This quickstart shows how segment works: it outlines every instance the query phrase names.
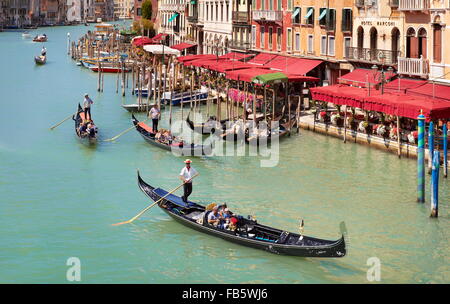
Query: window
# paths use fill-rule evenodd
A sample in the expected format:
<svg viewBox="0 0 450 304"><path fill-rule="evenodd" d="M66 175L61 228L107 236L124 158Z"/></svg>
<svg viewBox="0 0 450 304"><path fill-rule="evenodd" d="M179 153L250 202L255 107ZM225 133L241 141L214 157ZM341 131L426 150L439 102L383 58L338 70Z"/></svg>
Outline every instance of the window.
<svg viewBox="0 0 450 304"><path fill-rule="evenodd" d="M352 32L352 9L346 8L345 7L342 11L342 31L348 32Z"/></svg>
<svg viewBox="0 0 450 304"><path fill-rule="evenodd" d="M328 10L327 19L327 30L330 31L334 31L336 27L336 10L334 9L330 9Z"/></svg>
<svg viewBox="0 0 450 304"><path fill-rule="evenodd" d="M314 39L313 35L308 35L308 53L313 53L314 51L314 45L313 41L314 43L313 39Z"/></svg>
<svg viewBox="0 0 450 304"><path fill-rule="evenodd" d="M327 19L327 8L320 8L319 11L319 16L318 21L319 19L319 25L324 26L326 25Z"/></svg>
<svg viewBox="0 0 450 304"><path fill-rule="evenodd" d="M292 11L293 7L293 0L287 0L288 2L288 10L291 11Z"/></svg>
<svg viewBox="0 0 450 304"><path fill-rule="evenodd" d="M273 44L273 27L269 27L269 34L268 32L269 38L268 36L269 40L269 50L272 50Z"/></svg>
<svg viewBox="0 0 450 304"><path fill-rule="evenodd" d="M298 32L296 32L295 37L295 49L296 51L300 51L300 33Z"/></svg>
<svg viewBox="0 0 450 304"><path fill-rule="evenodd" d="M252 10L256 10L256 0L253 0L252 3Z"/></svg>
<svg viewBox="0 0 450 304"><path fill-rule="evenodd" d="M281 47L282 35L282 28L277 28L277 50L280 51L281 51Z"/></svg>
<svg viewBox="0 0 450 304"><path fill-rule="evenodd" d="M347 58L348 58L350 54L349 50L350 52L351 42L351 37L344 37L344 57Z"/></svg>
<svg viewBox="0 0 450 304"><path fill-rule="evenodd" d="M266 27L262 26L260 28L260 48L264 48L265 30L265 28Z"/></svg>
<svg viewBox="0 0 450 304"><path fill-rule="evenodd" d="M321 36L321 41L320 54L322 55L326 55L327 51L326 53L327 45L327 37L325 36Z"/></svg>
<svg viewBox="0 0 450 304"><path fill-rule="evenodd" d="M273 0L268 0L269 6L269 10L273 10Z"/></svg>
<svg viewBox="0 0 450 304"><path fill-rule="evenodd" d="M287 50L290 51L292 50L292 30L293 29L289 28L287 30Z"/></svg>
<svg viewBox="0 0 450 304"><path fill-rule="evenodd" d="M314 23L314 8L312 7L308 7L307 10L307 12L305 16L306 24L309 25L313 25Z"/></svg>
<svg viewBox="0 0 450 304"><path fill-rule="evenodd" d="M137 16L142 16L142 12L141 8L137 8Z"/></svg>
<svg viewBox="0 0 450 304"><path fill-rule="evenodd" d="M335 55L335 37L333 36L329 36L328 47L328 55L333 56Z"/></svg>
<svg viewBox="0 0 450 304"><path fill-rule="evenodd" d="M265 1L267 0L261 0L261 10L265 10Z"/></svg>
<svg viewBox="0 0 450 304"><path fill-rule="evenodd" d="M277 10L280 11L282 10L282 0L277 0Z"/></svg>
<svg viewBox="0 0 450 304"><path fill-rule="evenodd" d="M252 47L254 48L256 45L256 27L254 24L252 27L252 33L251 37L252 41Z"/></svg>
<svg viewBox="0 0 450 304"><path fill-rule="evenodd" d="M300 24L301 16L301 8L299 7L295 7L292 17L293 19L293 23L296 24Z"/></svg>

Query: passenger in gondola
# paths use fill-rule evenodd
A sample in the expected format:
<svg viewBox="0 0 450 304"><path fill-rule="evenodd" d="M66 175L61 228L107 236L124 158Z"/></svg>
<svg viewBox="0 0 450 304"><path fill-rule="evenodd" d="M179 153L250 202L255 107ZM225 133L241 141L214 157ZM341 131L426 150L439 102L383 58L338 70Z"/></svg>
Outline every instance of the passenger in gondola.
<svg viewBox="0 0 450 304"><path fill-rule="evenodd" d="M43 56L46 56L46 49L44 45L41 51L41 55Z"/></svg>
<svg viewBox="0 0 450 304"><path fill-rule="evenodd" d="M214 226L216 227L219 225L220 221L220 216L218 210L218 206L214 206L212 211L208 214L208 218L207 219L209 224Z"/></svg>
<svg viewBox="0 0 450 304"><path fill-rule="evenodd" d="M79 135L81 136L85 136L87 133L87 122L83 122L83 124L82 122L79 128Z"/></svg>
<svg viewBox="0 0 450 304"><path fill-rule="evenodd" d="M88 123L86 133L87 131L87 133L91 138L95 137L96 130L96 126L92 123Z"/></svg>

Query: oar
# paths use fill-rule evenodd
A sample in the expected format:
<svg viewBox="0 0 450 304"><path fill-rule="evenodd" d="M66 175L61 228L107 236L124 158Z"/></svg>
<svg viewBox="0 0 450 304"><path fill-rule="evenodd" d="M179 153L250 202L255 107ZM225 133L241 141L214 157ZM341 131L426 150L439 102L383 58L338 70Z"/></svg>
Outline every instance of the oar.
<svg viewBox="0 0 450 304"><path fill-rule="evenodd" d="M184 185L184 181L182 184L178 186L174 189L162 197L154 203L142 210L142 211L132 218L130 220L113 224L112 225L114 226L131 223L132 222L138 218L144 213L169 195L176 191L177 190L182 186ZM198 176L198 173L192 177L191 180L197 176Z"/></svg>
<svg viewBox="0 0 450 304"><path fill-rule="evenodd" d="M76 113L72 114L57 124L51 127L50 126L50 130L52 130L60 125L64 122L78 113L78 110Z"/></svg>
<svg viewBox="0 0 450 304"><path fill-rule="evenodd" d="M137 125L133 125L133 126L129 128L117 135L109 139L103 140L106 142L113 141L115 140L124 134L128 132L134 128L136 128ZM148 120L148 117L147 119L142 122L144 122Z"/></svg>
<svg viewBox="0 0 450 304"><path fill-rule="evenodd" d="M303 238L304 226L304 221L302 218L301 223L299 227L300 233L299 241L300 240L304 239Z"/></svg>

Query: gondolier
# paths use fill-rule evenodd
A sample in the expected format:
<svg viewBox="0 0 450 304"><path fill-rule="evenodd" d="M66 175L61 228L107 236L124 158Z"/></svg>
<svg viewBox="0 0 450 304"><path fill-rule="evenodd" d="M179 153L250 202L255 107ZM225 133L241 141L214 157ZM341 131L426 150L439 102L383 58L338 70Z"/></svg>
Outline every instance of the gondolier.
<svg viewBox="0 0 450 304"><path fill-rule="evenodd" d="M149 116L151 117L152 121L152 128L154 132L157 132L158 130L158 123L160 116L160 111L157 104L154 104L149 112Z"/></svg>
<svg viewBox="0 0 450 304"><path fill-rule="evenodd" d="M85 119L88 120L88 119L91 120L91 113L90 108L93 103L93 102L89 97L87 93L86 93L84 97L83 108L85 116ZM87 113L89 113L89 117L88 118Z"/></svg>
<svg viewBox="0 0 450 304"><path fill-rule="evenodd" d="M184 183L183 187L184 189L184 194L181 199L185 202L187 202L189 196L192 192L192 180L193 176L198 175L198 172L193 168L190 165L192 161L190 159L186 159L185 162L186 166L181 170L180 174L180 178Z"/></svg>

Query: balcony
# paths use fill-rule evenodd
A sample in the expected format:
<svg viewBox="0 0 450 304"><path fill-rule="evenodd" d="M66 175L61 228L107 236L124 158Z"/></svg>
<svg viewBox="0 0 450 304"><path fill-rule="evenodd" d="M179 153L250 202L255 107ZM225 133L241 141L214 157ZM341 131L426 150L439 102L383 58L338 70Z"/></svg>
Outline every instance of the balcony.
<svg viewBox="0 0 450 304"><path fill-rule="evenodd" d="M187 16L187 21L191 23L197 23L198 21L198 16L199 15L195 14L191 16Z"/></svg>
<svg viewBox="0 0 450 304"><path fill-rule="evenodd" d="M252 12L253 20L257 21L266 22L282 22L283 15L283 11L267 10L256 10Z"/></svg>
<svg viewBox="0 0 450 304"><path fill-rule="evenodd" d="M184 11L185 7L185 5L183 4L162 4L159 6L159 10L166 11Z"/></svg>
<svg viewBox="0 0 450 304"><path fill-rule="evenodd" d="M428 10L430 7L430 0L399 0L398 5L398 10L403 11L421 11Z"/></svg>
<svg viewBox="0 0 450 304"><path fill-rule="evenodd" d="M355 6L358 8L363 8L364 6L364 0L355 0Z"/></svg>
<svg viewBox="0 0 450 304"><path fill-rule="evenodd" d="M397 64L398 57L401 53L398 51L376 49L362 48L354 47L347 47L345 52L347 60L352 61L358 61L370 63L377 63L390 65L391 64Z"/></svg>
<svg viewBox="0 0 450 304"><path fill-rule="evenodd" d="M232 14L232 21L235 23L249 23L249 16L248 12L244 11L233 11Z"/></svg>
<svg viewBox="0 0 450 304"><path fill-rule="evenodd" d="M240 40L231 40L229 44L229 48L239 50L246 51L251 49L251 43L249 42L244 42Z"/></svg>
<svg viewBox="0 0 450 304"><path fill-rule="evenodd" d="M398 60L398 74L402 74L412 76L419 76L424 78L428 78L429 70L429 63L427 59L419 58L409 58L399 57Z"/></svg>

